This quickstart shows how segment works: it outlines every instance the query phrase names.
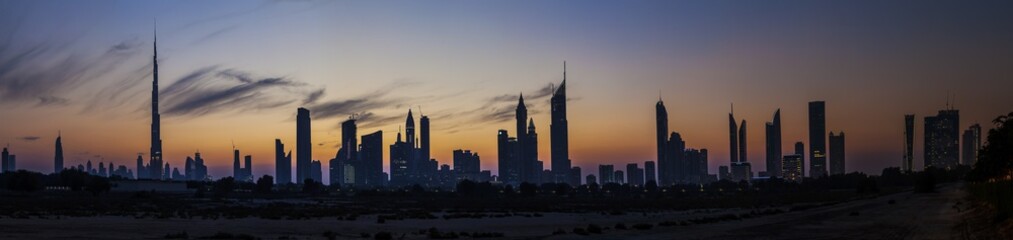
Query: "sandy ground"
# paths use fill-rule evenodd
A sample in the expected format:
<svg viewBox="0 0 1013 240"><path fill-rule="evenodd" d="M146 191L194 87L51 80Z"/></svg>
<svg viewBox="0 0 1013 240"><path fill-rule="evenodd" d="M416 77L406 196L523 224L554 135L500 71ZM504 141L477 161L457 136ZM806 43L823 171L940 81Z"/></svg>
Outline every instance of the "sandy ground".
<svg viewBox="0 0 1013 240"><path fill-rule="evenodd" d="M955 227L962 221L960 211L952 206L962 200L965 193L953 184L940 189L939 193L921 194L907 192L871 199L855 201L821 208L745 220L682 227L658 228L647 231L622 231L594 236L603 239L963 239ZM570 239L576 236L554 236L553 239ZM888 203L892 199L896 204Z"/></svg>
<svg viewBox="0 0 1013 240"><path fill-rule="evenodd" d="M624 223L628 226L638 223L658 223L664 221L679 221L702 217L747 212L739 209L652 213L630 213L622 215L547 213L542 217L520 217L442 220L390 220L383 224L377 223L376 216L363 216L355 221L331 219L303 220L273 220L252 218L227 220L171 219L136 219L129 217L92 217L51 219L0 219L0 239L159 239L170 233L187 232L191 238L209 236L219 232L253 235L265 239L277 239L281 237L304 239L323 239L323 232L331 231L343 238L359 237L361 233L393 232L396 239L402 235L413 240L426 237L410 233L434 227L441 231L468 232L497 232L506 234L507 239L567 239L588 238L613 239L950 239L959 237L954 229L960 218L958 210L952 206L964 195L956 186L942 187L939 193L927 194L900 193L873 199L859 200L825 207L761 217L707 224L671 227L655 227L651 230L606 230L604 234L581 236L573 234L551 235L554 230L562 228L569 232L575 227L584 227L591 223L610 228L617 223ZM897 203L887 204L892 199Z"/></svg>

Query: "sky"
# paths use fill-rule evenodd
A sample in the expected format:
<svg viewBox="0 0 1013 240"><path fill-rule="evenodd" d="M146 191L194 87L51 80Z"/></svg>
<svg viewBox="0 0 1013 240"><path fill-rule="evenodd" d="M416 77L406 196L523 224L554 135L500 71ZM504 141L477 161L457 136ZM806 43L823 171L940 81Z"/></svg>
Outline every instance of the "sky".
<svg viewBox="0 0 1013 240"><path fill-rule="evenodd" d="M710 173L729 162L727 117L733 103L736 119L747 121L748 158L756 172L764 168L764 124L781 108L784 152L790 152L796 140L808 143L807 102L826 100L827 130L846 133L846 170L873 174L901 164L904 114L916 114L915 168L922 168L923 119L950 105L961 112L961 130L977 122L988 130L994 117L1013 111L1013 1L390 1L0 1L0 139L18 158L18 168L51 173L55 138L61 132L68 165L105 161L134 168L134 159L149 148L153 40L157 25L163 158L174 167L181 167L185 158L200 150L215 178L231 175L232 146L253 157L255 175L274 174L274 139L281 139L289 150L295 146L295 112L299 106L312 110L313 157L325 163L336 155L342 121L358 114L359 135L383 131L386 172L389 146L403 126L408 108L431 117L433 156L442 164L452 164L452 150L469 149L479 153L483 170L496 171L496 131L504 128L513 133L516 96L522 92L539 134L539 157L549 168L549 91L562 80L566 60L570 159L586 174L596 172L597 164L641 163L656 159L654 104L662 98L669 113L669 130L679 132L690 148L708 148Z"/></svg>

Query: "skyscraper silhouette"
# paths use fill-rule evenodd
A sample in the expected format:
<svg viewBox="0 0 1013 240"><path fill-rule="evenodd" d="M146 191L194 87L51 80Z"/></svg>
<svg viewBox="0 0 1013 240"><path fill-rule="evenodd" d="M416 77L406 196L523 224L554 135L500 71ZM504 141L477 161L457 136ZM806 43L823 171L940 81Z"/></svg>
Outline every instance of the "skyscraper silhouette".
<svg viewBox="0 0 1013 240"><path fill-rule="evenodd" d="M905 115L905 127L904 136L905 140L904 147L904 155L902 161L902 170L905 172L912 172L913 168L913 155L914 133L914 121L915 115Z"/></svg>
<svg viewBox="0 0 1013 240"><path fill-rule="evenodd" d="M7 148L6 147L2 149L2 154L0 154L0 172L5 172L8 166L10 158L11 155L9 153Z"/></svg>
<svg viewBox="0 0 1013 240"><path fill-rule="evenodd" d="M681 133L672 131L668 140L668 149L666 150L667 166L662 166L665 168L664 172L668 175L667 179L669 182L661 183L664 185L672 185L684 180L685 175L684 173L686 169L684 168L686 143L681 137Z"/></svg>
<svg viewBox="0 0 1013 240"><path fill-rule="evenodd" d="M522 170L527 172L522 172L522 180L531 183L540 183L542 167L538 160L538 139L535 125L532 118L529 118L527 128L526 141L524 144L526 145L525 154L527 154L521 164L523 168ZM580 173L575 177L580 178Z"/></svg>
<svg viewBox="0 0 1013 240"><path fill-rule="evenodd" d="M829 139L829 143L830 147L829 149L830 175L841 175L846 173L845 142L845 136L844 132L839 132L838 136L831 132L830 132Z"/></svg>
<svg viewBox="0 0 1013 240"><path fill-rule="evenodd" d="M647 161L644 163L645 179L645 183L653 181L657 184L656 171L655 161Z"/></svg>
<svg viewBox="0 0 1013 240"><path fill-rule="evenodd" d="M275 176L276 184L287 184L292 183L291 172L291 161L290 156L286 158L285 152L284 145L280 139L275 139L275 156L276 174Z"/></svg>
<svg viewBox="0 0 1013 240"><path fill-rule="evenodd" d="M55 145L54 169L54 173L60 173L64 168L64 157L62 143L62 134L58 132L58 137L56 138Z"/></svg>
<svg viewBox="0 0 1013 240"><path fill-rule="evenodd" d="M973 166L977 161L978 156L978 152L981 148L981 128L979 124L974 124L964 131L963 136L963 147L962 160L961 164L966 165Z"/></svg>
<svg viewBox="0 0 1013 240"><path fill-rule="evenodd" d="M507 130L499 129L497 137L497 149L499 176L499 180L504 183L517 186L518 184L522 182L520 174L520 158L518 154L520 154L518 141L515 137L510 137ZM457 168L456 163L455 162L455 172Z"/></svg>
<svg viewBox="0 0 1013 240"><path fill-rule="evenodd" d="M528 164L527 143L527 125L528 121L527 110L522 93L519 96L517 105L515 109L516 135L516 140L517 142L515 151L516 161L512 167L517 171L517 182L523 182L527 180L530 174L531 168Z"/></svg>
<svg viewBox="0 0 1013 240"><path fill-rule="evenodd" d="M390 161L389 165L390 167L390 181L392 185L404 185L409 184L409 156L412 150L412 146L402 140L402 136L400 130L397 134L396 142L389 147L390 155Z"/></svg>
<svg viewBox="0 0 1013 240"><path fill-rule="evenodd" d="M311 130L310 117L310 111L305 108L299 108L297 111L297 121L296 152L297 156L296 165L296 182L300 184L306 179L311 177L310 173L312 156Z"/></svg>
<svg viewBox="0 0 1013 240"><path fill-rule="evenodd" d="M553 182L568 182L569 178L568 176L571 169L571 165L569 157L568 138L568 129L566 113L566 65L564 61L563 76L563 80L553 94L550 100L551 110L550 137L552 174L554 175Z"/></svg>
<svg viewBox="0 0 1013 240"><path fill-rule="evenodd" d="M430 118L422 114L420 109L420 141L419 158L425 161L428 161L432 158L430 148Z"/></svg>
<svg viewBox="0 0 1013 240"><path fill-rule="evenodd" d="M667 155L668 149L668 117L667 110L659 96L659 99L655 106L656 112L656 130L657 152L658 178L656 183L660 185L667 185L673 183L673 174L671 171L673 165ZM649 170L648 175L654 176Z"/></svg>
<svg viewBox="0 0 1013 240"><path fill-rule="evenodd" d="M337 156L342 160L347 162L345 163L354 162L357 158L358 154L357 127L355 118L351 118L346 120L341 123L342 134L341 141L341 149L345 149L345 156Z"/></svg>
<svg viewBox="0 0 1013 240"><path fill-rule="evenodd" d="M376 132L362 136L361 139L360 159L364 174L366 175L364 184L367 186L382 186L384 182L383 163L383 131L376 131Z"/></svg>
<svg viewBox="0 0 1013 240"><path fill-rule="evenodd" d="M743 118L740 125L736 126L734 115L734 108L729 114L729 123L730 145L731 161L730 165L731 175L731 180L736 182L745 180L748 181L752 178L751 164L747 161L746 140L746 122Z"/></svg>
<svg viewBox="0 0 1013 240"><path fill-rule="evenodd" d="M233 177L235 181L243 181L244 178L243 173L243 168L241 167L240 156L240 151L234 147L233 148L234 157L233 172Z"/></svg>
<svg viewBox="0 0 1013 240"><path fill-rule="evenodd" d="M158 92L159 88L158 83L157 43L157 36L156 34L153 45L153 79L152 83L151 120L151 138L149 168L151 168L149 177L153 179L162 179L163 172L162 169L162 142L160 136L160 116L158 108Z"/></svg>
<svg viewBox="0 0 1013 240"><path fill-rule="evenodd" d="M781 169L782 171L781 163L783 159L781 141L781 134L780 110L779 108L774 114L772 122L766 123L766 171L769 176L781 178L782 176Z"/></svg>
<svg viewBox="0 0 1013 240"><path fill-rule="evenodd" d="M826 156L826 127L825 102L821 101L813 101L808 104L809 132L810 164L810 177L816 178L827 175Z"/></svg>
<svg viewBox="0 0 1013 240"><path fill-rule="evenodd" d="M931 116L925 117L925 137L924 144L925 168L934 167L942 169L950 169L956 166L959 160L959 114L958 110L950 109L948 110L942 110L935 116Z"/></svg>

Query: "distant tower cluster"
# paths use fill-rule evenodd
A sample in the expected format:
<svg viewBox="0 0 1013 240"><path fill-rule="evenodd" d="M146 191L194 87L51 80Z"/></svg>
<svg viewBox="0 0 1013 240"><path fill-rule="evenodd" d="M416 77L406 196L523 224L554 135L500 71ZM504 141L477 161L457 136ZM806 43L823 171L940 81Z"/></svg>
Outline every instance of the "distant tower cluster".
<svg viewBox="0 0 1013 240"><path fill-rule="evenodd" d="M507 130L499 130L497 136L497 144L499 163L499 181L516 186L523 182L539 184L543 182L541 174L543 166L538 161L537 135L535 126L532 118L527 118L527 107L521 94L515 111L517 135L516 137L509 137Z"/></svg>
<svg viewBox="0 0 1013 240"><path fill-rule="evenodd" d="M707 149L687 149L686 143L678 132L673 131L669 133L667 110L661 98L655 103L656 117L657 157L657 173L656 184L666 186L681 183L700 183L707 182L708 175L707 170ZM651 181L655 181L654 162L645 162L645 174L639 175L632 173L627 168L627 177L638 178L628 182L641 182L640 178L646 178L642 182L645 184Z"/></svg>
<svg viewBox="0 0 1013 240"><path fill-rule="evenodd" d="M402 186L406 185L419 184L423 186L433 186L437 185L437 177L438 163L432 159L423 159L430 150L419 148L419 141L416 137L415 132L415 125L412 111L409 109L405 126L405 138L403 142L400 130L397 135L397 141L390 146L390 171L391 173L390 184ZM429 121L427 116L421 116L424 121L422 132L428 133L425 137L428 138L429 128ZM427 147L429 139L426 139Z"/></svg>

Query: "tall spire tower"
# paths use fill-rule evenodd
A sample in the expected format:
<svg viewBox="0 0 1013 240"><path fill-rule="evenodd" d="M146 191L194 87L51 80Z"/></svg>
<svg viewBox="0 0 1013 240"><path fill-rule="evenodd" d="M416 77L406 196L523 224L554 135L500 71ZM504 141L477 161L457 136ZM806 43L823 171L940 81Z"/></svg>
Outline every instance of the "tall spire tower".
<svg viewBox="0 0 1013 240"><path fill-rule="evenodd" d="M157 52L157 27L156 27L154 36L153 51L153 63L152 102L151 142L149 166L151 167L151 173L150 178L155 179L162 179L162 145L160 135L160 115L158 109L158 75Z"/></svg>

